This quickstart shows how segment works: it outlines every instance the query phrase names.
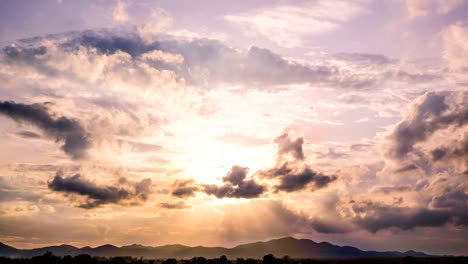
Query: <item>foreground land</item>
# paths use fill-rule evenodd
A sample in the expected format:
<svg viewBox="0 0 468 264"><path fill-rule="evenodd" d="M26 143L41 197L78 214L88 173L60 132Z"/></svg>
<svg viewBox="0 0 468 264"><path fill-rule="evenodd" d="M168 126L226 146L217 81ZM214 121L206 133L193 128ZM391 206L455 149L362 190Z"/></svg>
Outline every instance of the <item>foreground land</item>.
<svg viewBox="0 0 468 264"><path fill-rule="evenodd" d="M208 259L201 257L195 257L191 259L182 259L178 260L172 258L163 260L155 259L148 259L129 257L93 257L86 254L78 255L73 257L68 255L63 257L55 256L52 253L48 252L43 255L30 258L24 258L20 259L0 257L0 263L5 264L108 264L197 264L292 264L337 263L362 263L366 264L377 263L390 264L395 263L410 264L414 263L437 264L463 264L468 263L468 257L448 257L426 258L417 258L408 256L399 258L367 258L345 259L293 259L287 256L278 258L270 254L265 256L261 259L247 258L249 259L239 258L231 261L224 256L218 258Z"/></svg>
<svg viewBox="0 0 468 264"><path fill-rule="evenodd" d="M233 248L197 246L193 247L175 244L153 247L149 246L137 245L122 246L106 245L99 246L94 248L90 247L84 247L80 248L69 245L50 246L46 247L31 249L19 249L0 243L0 256L12 258L29 258L42 255L49 252L56 256L64 256L68 255L72 256L85 255L100 257L130 256L138 258L142 257L146 259L168 259L172 258L183 259L191 259L195 257L203 257L209 259L213 259L223 256L234 260L240 258L262 259L264 255L272 254L276 256L289 256L295 259L376 259L382 258L391 259L391 258L398 259L408 256L416 258L435 258L440 256L431 255L421 252L410 250L404 252L392 251L367 251L351 246L339 246L326 242L322 242L318 243L314 241L306 239L297 239L289 237L262 242L257 242L239 245Z"/></svg>

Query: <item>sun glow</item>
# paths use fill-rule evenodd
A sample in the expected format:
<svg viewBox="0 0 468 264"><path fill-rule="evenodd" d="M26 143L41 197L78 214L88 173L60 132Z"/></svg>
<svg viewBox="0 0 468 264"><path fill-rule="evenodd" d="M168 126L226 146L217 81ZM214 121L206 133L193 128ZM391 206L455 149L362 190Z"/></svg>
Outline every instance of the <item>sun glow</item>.
<svg viewBox="0 0 468 264"><path fill-rule="evenodd" d="M271 153L268 152L269 146L259 147L250 147L221 143L215 139L211 141L201 144L198 142L193 142L194 146L190 147L193 151L189 152L185 152L181 155L182 159L180 166L182 166L186 175L192 177L202 183L219 183L224 175L225 176L232 166L236 165L250 168L249 175L261 168L268 163Z"/></svg>

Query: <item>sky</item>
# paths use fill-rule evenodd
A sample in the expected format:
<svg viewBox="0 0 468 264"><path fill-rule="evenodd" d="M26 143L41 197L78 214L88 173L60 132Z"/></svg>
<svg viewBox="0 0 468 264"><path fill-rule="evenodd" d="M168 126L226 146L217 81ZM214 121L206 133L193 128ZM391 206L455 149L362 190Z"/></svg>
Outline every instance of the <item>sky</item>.
<svg viewBox="0 0 468 264"><path fill-rule="evenodd" d="M83 246L144 244L149 246L175 244L231 247L243 243L289 236L358 247L365 250L417 250L435 254L468 255L468 0L369 0L173 1L99 0L93 1L1 0L0 5L0 218L0 242L20 248L32 248L55 244Z"/></svg>

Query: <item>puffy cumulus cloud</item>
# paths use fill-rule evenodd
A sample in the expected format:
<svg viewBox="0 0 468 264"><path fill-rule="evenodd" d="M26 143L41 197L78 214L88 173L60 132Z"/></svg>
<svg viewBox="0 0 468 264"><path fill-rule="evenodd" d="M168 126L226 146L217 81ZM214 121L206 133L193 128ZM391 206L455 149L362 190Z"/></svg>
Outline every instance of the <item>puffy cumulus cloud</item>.
<svg viewBox="0 0 468 264"><path fill-rule="evenodd" d="M245 13L225 15L224 19L245 29L244 31L255 32L266 38L271 40L279 45L287 47L301 47L306 37L316 34L331 31L337 29L343 24L357 16L367 12L366 6L361 2L350 2L337 0L329 1L321 1L307 2L301 5L281 5L253 10Z"/></svg>
<svg viewBox="0 0 468 264"><path fill-rule="evenodd" d="M443 170L416 180L409 185L395 185L377 186L371 189L370 195L352 192L354 199L348 204L342 200L337 207L340 212L348 212L340 216L360 227L371 232L389 229L404 230L412 230L423 227L440 228L445 226L465 228L468 224L468 198L466 182L463 176L459 177L451 170Z"/></svg>
<svg viewBox="0 0 468 264"><path fill-rule="evenodd" d="M173 183L172 188L171 195L176 197L185 198L195 196L195 193L200 190L200 186L192 179L190 180L177 180Z"/></svg>
<svg viewBox="0 0 468 264"><path fill-rule="evenodd" d="M354 223L363 228L371 232L376 232L380 230L395 228L405 230L409 230L418 227L440 227L448 224L452 224L460 226L468 226L468 217L466 204L461 208L440 208L432 209L424 207L415 207L395 206L379 203L365 202L363 203L357 203L353 204L353 210L356 215L353 220ZM466 203L466 193L463 198Z"/></svg>
<svg viewBox="0 0 468 264"><path fill-rule="evenodd" d="M105 204L110 204L110 203L126 205L136 205L147 200L151 192L152 181L148 178L142 180L138 182L133 182L129 181L125 178L121 178L120 181L121 186L101 186L93 182L83 178L79 173L65 178L60 170L48 185L49 189L66 194L72 194L81 196L86 198L84 203L79 204L79 208L90 209L95 208Z"/></svg>
<svg viewBox="0 0 468 264"><path fill-rule="evenodd" d="M276 191L295 192L310 187L314 190L324 188L330 183L336 180L336 176L329 176L314 171L304 162L303 145L304 142L302 138L291 139L290 135L286 133L276 137L274 141L278 147L276 167L270 169L259 171L258 174L262 177L273 179L277 179L279 183L274 187Z"/></svg>
<svg viewBox="0 0 468 264"><path fill-rule="evenodd" d="M113 20L119 23L125 22L129 20L129 16L127 12L127 4L125 1L119 0L118 0L112 11L112 16Z"/></svg>
<svg viewBox="0 0 468 264"><path fill-rule="evenodd" d="M18 122L25 122L38 127L47 135L58 141L63 141L62 150L74 159L78 159L86 157L86 152L91 146L91 139L89 134L78 120L62 116L55 116L48 111L46 104L27 104L4 101L0 101L0 113Z"/></svg>
<svg viewBox="0 0 468 264"><path fill-rule="evenodd" d="M403 120L395 126L387 137L385 155L391 159L400 160L413 151L416 144L428 140L436 131L452 127L464 127L468 122L468 92L447 92L445 93L427 93L414 100L407 111L404 113Z"/></svg>
<svg viewBox="0 0 468 264"><path fill-rule="evenodd" d="M112 53L105 53L97 48L80 42L88 39L85 34L77 39L72 39L67 43L60 44L61 39L45 39L33 43L32 47L24 46L18 44L9 46L4 49L2 60L17 71L23 71L30 74L25 74L22 78L39 75L50 80L58 80L66 83L71 86L77 86L76 83L83 84L103 85L107 88L113 89L123 93L128 92L125 88L140 89L144 90L149 89L155 90L172 85L176 84L174 73L170 71L162 69L160 70L141 60L132 58L131 54L121 50L116 50Z"/></svg>
<svg viewBox="0 0 468 264"><path fill-rule="evenodd" d="M262 195L266 191L266 187L258 183L253 179L246 179L247 175L249 169L245 167L233 166L226 176L225 175L222 179L225 184L220 186L214 184L208 185L203 185L204 192L209 195L213 195L219 198L257 198Z"/></svg>
<svg viewBox="0 0 468 264"><path fill-rule="evenodd" d="M159 71L156 64L177 64L184 60L181 55L159 51L144 53L139 57L133 57L128 53L120 50L106 51L104 46L100 49L83 43L93 42L83 34L71 34L69 39L63 36L49 37L26 41L6 47L0 55L0 70L14 75L15 85L14 89L0 88L13 98L27 96L28 101L49 101L56 102L60 112L75 112L75 116L80 116L80 122L88 134L92 135L93 147L87 151L91 158L104 159L112 159L120 157L128 152L157 151L157 147L152 148L149 142L140 142L144 136L148 137L165 133L161 126L173 120L171 115L181 107L188 110L197 106L198 94L185 90L183 81L177 81L174 71L164 69L162 65ZM116 36L114 42L121 43ZM158 111L153 111L157 105ZM36 89L32 85L40 87Z"/></svg>
<svg viewBox="0 0 468 264"><path fill-rule="evenodd" d="M385 82L424 83L430 80L442 79L436 72L422 72L407 68L381 55L363 54L340 54L328 56L317 60L301 61L285 58L267 49L253 46L248 49L233 48L219 41L204 38L185 41L169 35L158 35L153 41L147 42L135 31L100 30L70 33L42 38L21 41L4 49L3 55L5 62L10 67L20 64L22 68L33 69L41 74L71 81L76 80L93 84L102 83L106 88L119 89L119 92L126 92L126 88L165 91L164 87L173 89L186 83L195 87L212 89L224 84L247 86L251 89L264 89L265 85L273 87L295 84L313 84L320 87L330 87L354 90L381 87Z"/></svg>

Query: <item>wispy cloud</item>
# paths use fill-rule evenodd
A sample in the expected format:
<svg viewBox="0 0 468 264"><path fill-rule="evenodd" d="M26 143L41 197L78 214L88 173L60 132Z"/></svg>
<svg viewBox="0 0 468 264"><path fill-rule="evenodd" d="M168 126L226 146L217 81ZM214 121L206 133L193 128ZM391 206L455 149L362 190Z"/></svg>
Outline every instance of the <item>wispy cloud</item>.
<svg viewBox="0 0 468 264"><path fill-rule="evenodd" d="M224 19L234 24L241 26L244 30L257 32L264 37L273 41L279 45L291 48L303 46L306 38L310 36L334 30L355 17L366 13L367 9L365 5L365 1L345 1L337 0L329 1L320 0L316 1L308 1L300 5L281 5L257 9L243 13L226 15Z"/></svg>

